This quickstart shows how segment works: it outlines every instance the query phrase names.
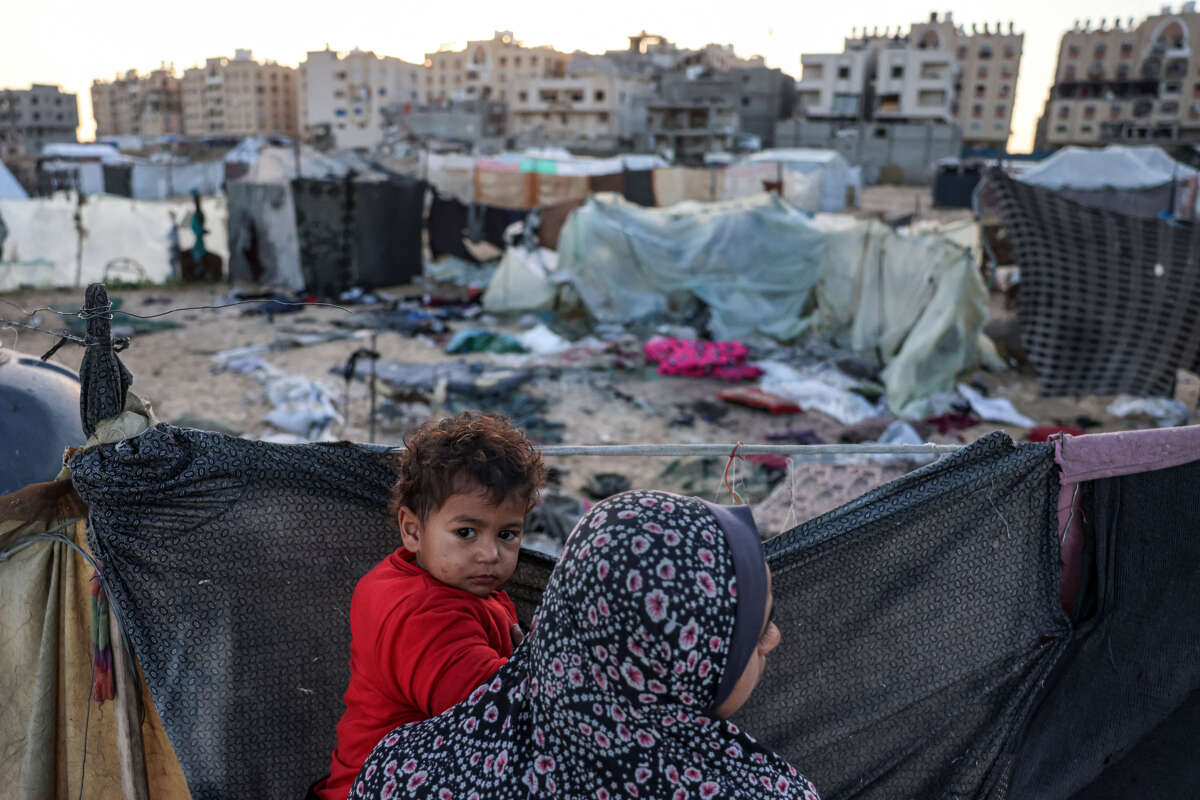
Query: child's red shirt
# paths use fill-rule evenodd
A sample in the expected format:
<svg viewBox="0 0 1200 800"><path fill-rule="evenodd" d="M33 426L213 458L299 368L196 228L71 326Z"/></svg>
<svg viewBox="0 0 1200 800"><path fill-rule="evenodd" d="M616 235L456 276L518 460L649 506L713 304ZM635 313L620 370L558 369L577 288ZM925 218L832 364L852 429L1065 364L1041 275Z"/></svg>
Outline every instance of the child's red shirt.
<svg viewBox="0 0 1200 800"><path fill-rule="evenodd" d="M351 604L350 682L344 697L346 709L337 726L337 744L332 756L329 777L314 789L323 800L344 800L364 761L376 744L395 726L434 717L462 700L506 663L512 652L511 627L517 623L515 609L506 592L498 591L485 599L440 582L415 563L413 554L401 547L373 568L357 584Z"/></svg>

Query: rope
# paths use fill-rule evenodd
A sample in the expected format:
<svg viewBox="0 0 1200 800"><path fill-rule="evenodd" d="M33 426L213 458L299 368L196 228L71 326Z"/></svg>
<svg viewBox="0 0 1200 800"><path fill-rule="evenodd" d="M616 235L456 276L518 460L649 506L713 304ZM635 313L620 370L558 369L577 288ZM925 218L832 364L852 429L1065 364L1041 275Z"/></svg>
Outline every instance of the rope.
<svg viewBox="0 0 1200 800"><path fill-rule="evenodd" d="M744 460L744 456L737 456L738 449L743 446L743 442L739 440L734 446L730 453L725 468L723 476L724 483L727 489L739 505L744 505L744 502L734 490L730 484L729 479L729 470L735 458Z"/></svg>

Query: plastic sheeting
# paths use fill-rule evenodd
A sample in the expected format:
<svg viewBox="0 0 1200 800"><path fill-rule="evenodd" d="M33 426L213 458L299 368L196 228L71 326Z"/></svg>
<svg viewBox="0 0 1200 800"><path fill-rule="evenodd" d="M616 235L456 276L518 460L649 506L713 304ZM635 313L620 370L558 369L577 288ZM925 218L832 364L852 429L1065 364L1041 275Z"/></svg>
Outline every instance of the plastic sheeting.
<svg viewBox="0 0 1200 800"><path fill-rule="evenodd" d="M228 186L229 230L229 251L228 273L232 281L247 281L261 284L283 286L296 290L303 290L305 283L300 267L299 243L291 184L264 184L236 181Z"/></svg>
<svg viewBox="0 0 1200 800"><path fill-rule="evenodd" d="M184 250L191 249L194 238L187 224L195 207L191 199L174 201L137 201L107 196L87 197L81 208L81 223L83 230L80 284L103 281L108 266L124 278L139 277L158 283L171 276L169 245L173 214L179 229L179 244ZM37 285L67 286L76 284L76 261L80 238L74 217L77 207L75 197L59 195L53 197L24 200L0 200L0 215L9 229L0 258L0 280L19 273L5 272L6 262L37 263L44 265L30 270ZM227 214L225 198L203 198L201 202L208 232L204 240L208 251L227 259Z"/></svg>
<svg viewBox="0 0 1200 800"><path fill-rule="evenodd" d="M802 212L771 194L715 204L680 204L668 209L644 209L614 196L594 197L570 216L559 238L559 269L570 278L590 312L603 322L624 322L661 314L676 304L697 298L709 306L714 339L738 339L758 332L780 339L793 339L806 328L805 309L818 278L823 236Z"/></svg>
<svg viewBox="0 0 1200 800"><path fill-rule="evenodd" d="M557 265L558 256L554 251L542 248L532 251L522 247L508 247L495 274L482 298L483 308L495 312L551 309L557 290L551 276Z"/></svg>
<svg viewBox="0 0 1200 800"><path fill-rule="evenodd" d="M756 332L787 341L811 330L886 368L883 377L891 407L896 411L915 399L953 388L956 374L979 363L980 339L987 312L987 292L971 252L951 240L971 241L974 228L903 235L882 224L826 215L813 219L772 194L716 204L689 203L662 210L642 209L617 199L593 197L567 220L559 240L559 270L571 280L590 313L603 322L626 322L661 314L697 297L710 308L712 335L718 339L743 338Z"/></svg>

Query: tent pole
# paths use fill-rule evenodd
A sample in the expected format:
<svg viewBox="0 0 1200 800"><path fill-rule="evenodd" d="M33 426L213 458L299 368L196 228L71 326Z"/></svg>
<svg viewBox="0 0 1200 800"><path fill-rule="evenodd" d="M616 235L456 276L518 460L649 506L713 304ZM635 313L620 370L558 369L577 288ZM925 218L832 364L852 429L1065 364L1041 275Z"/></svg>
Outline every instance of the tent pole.
<svg viewBox="0 0 1200 800"><path fill-rule="evenodd" d="M149 800L144 747L139 712L140 686L129 660L123 639L123 635L110 601L109 613L110 639L113 657L113 673L115 692L113 703L123 800Z"/></svg>

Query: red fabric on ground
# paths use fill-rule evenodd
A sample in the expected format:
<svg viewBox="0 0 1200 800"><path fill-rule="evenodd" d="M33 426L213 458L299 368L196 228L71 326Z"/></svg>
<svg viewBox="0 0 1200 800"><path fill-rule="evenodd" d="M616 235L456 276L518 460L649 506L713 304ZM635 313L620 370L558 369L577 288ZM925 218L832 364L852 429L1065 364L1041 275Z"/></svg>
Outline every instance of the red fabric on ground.
<svg viewBox="0 0 1200 800"><path fill-rule="evenodd" d="M1080 436L1086 434L1083 429L1075 426L1061 425L1047 425L1034 427L1028 435L1027 441L1032 442L1048 442L1052 436L1065 433L1074 436Z"/></svg>
<svg viewBox="0 0 1200 800"><path fill-rule="evenodd" d="M337 744L331 759L330 776L314 790L324 800L343 800L370 751L395 726L434 717L462 700L498 670L512 654L511 627L517 623L515 608L505 592L496 592L484 599L442 583L414 563L414 556L402 547L378 564L359 581L353 596L350 613L351 634L350 681L345 696L346 709L337 727Z"/></svg>
<svg viewBox="0 0 1200 800"><path fill-rule="evenodd" d="M980 420L971 414L963 413L950 413L935 417L927 418L924 422L935 427L940 435L944 435L952 431L970 428L978 424Z"/></svg>
<svg viewBox="0 0 1200 800"><path fill-rule="evenodd" d="M803 409L791 400L785 397L765 391L757 387L739 387L718 392L718 398L732 403L765 410L773 414L787 414L802 413Z"/></svg>

